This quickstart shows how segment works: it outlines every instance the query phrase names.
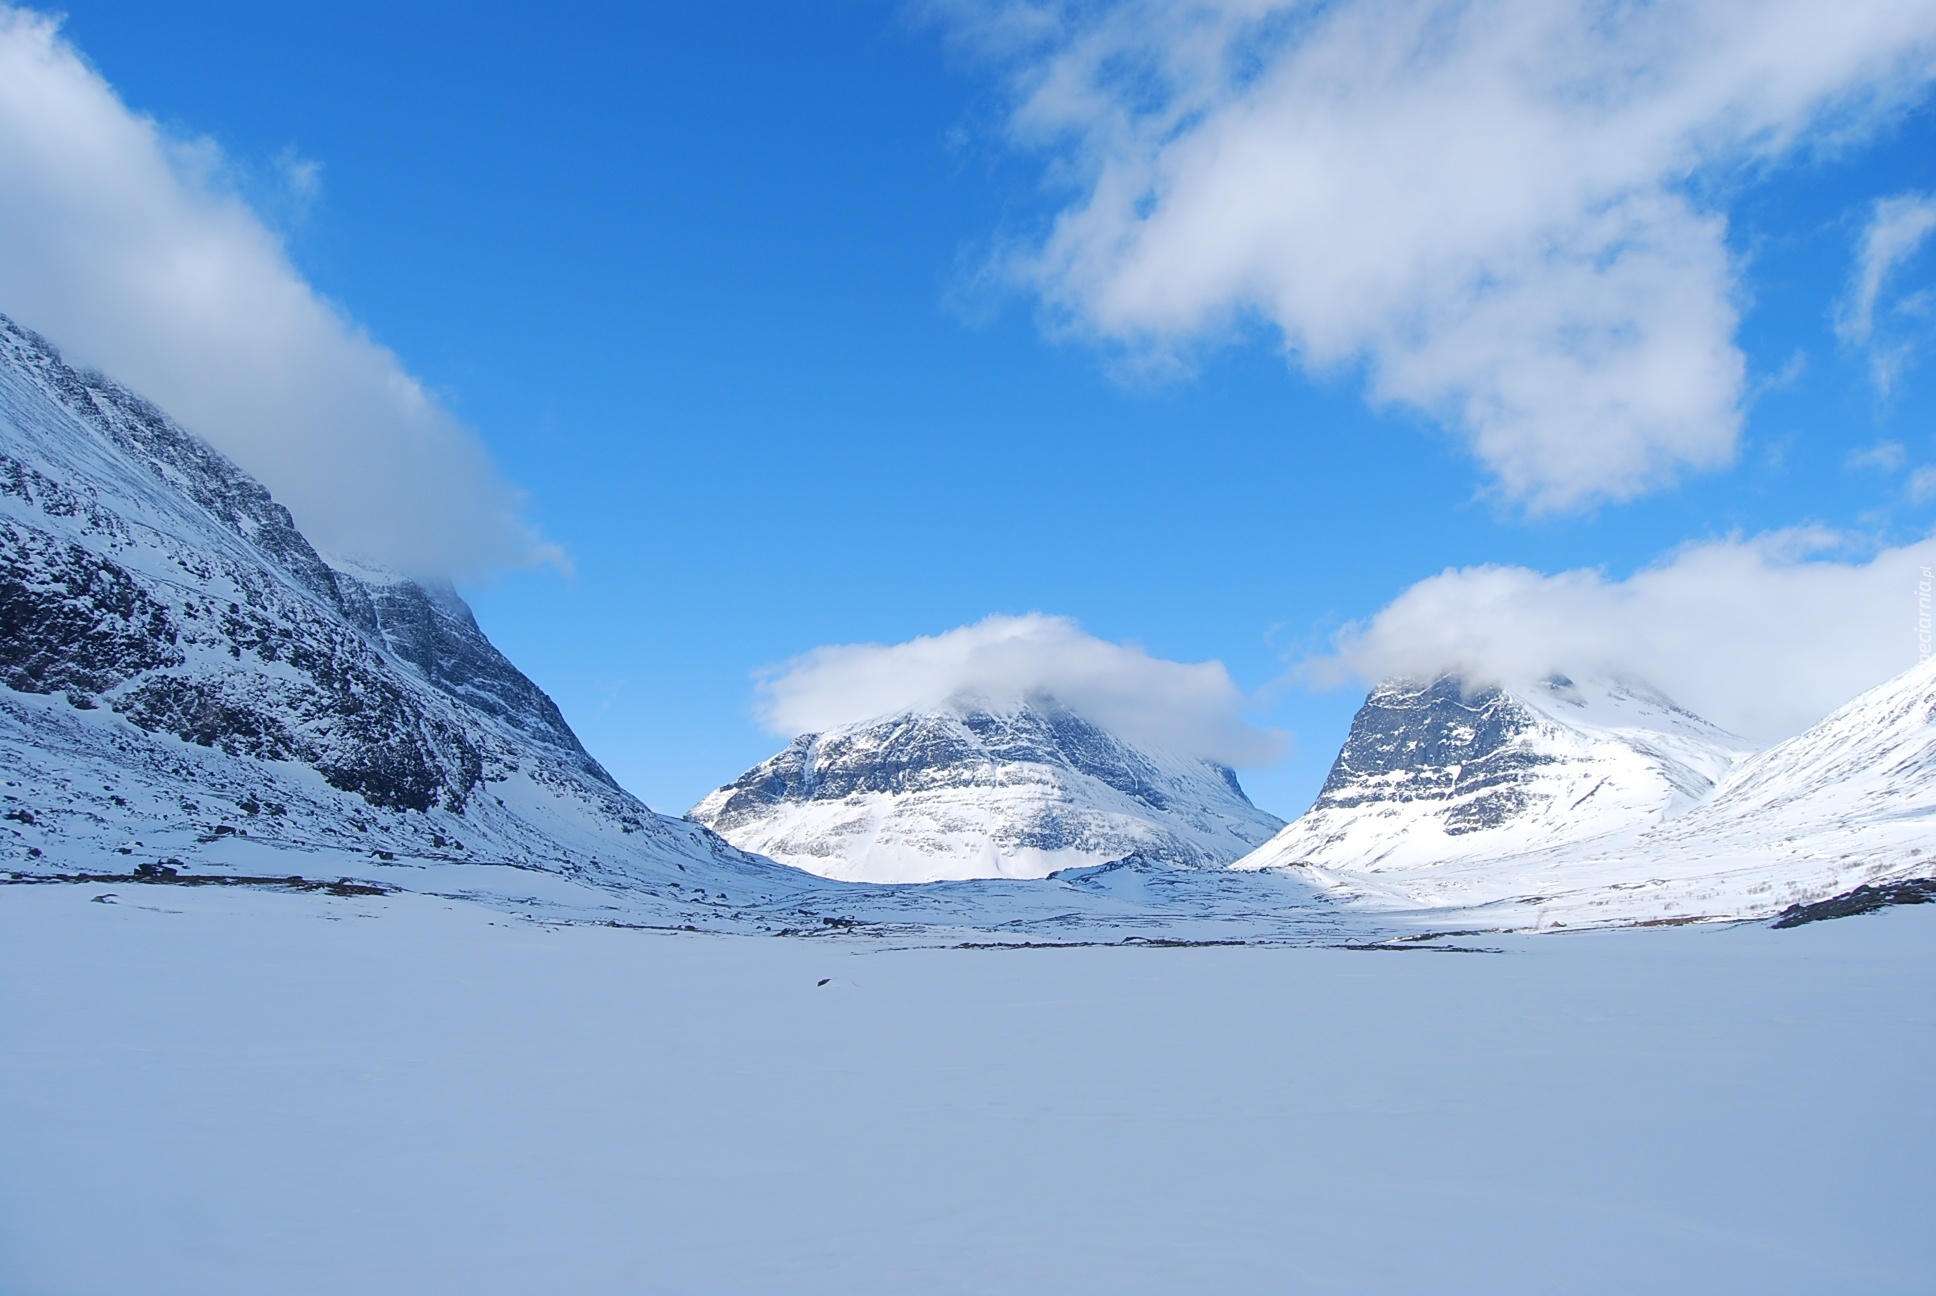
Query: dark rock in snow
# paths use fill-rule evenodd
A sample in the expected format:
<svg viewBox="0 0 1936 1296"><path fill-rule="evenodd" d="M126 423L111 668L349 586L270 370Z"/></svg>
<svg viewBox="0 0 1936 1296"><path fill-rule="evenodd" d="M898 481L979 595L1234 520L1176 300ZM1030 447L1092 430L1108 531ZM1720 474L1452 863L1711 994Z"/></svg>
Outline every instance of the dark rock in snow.
<svg viewBox="0 0 1936 1296"><path fill-rule="evenodd" d="M1349 808L1371 800L1456 800L1446 814L1445 832L1454 834L1499 826L1526 807L1525 778L1553 758L1515 742L1537 727L1539 718L1505 691L1496 687L1469 689L1458 677L1444 676L1426 685L1393 680L1372 692L1355 717L1347 739L1322 788L1317 805L1329 808Z"/></svg>
<svg viewBox="0 0 1936 1296"><path fill-rule="evenodd" d="M1936 877L1873 885L1865 884L1823 901L1789 906L1771 925L1779 929L1788 929L1815 922L1873 913L1892 906L1936 903Z"/></svg>

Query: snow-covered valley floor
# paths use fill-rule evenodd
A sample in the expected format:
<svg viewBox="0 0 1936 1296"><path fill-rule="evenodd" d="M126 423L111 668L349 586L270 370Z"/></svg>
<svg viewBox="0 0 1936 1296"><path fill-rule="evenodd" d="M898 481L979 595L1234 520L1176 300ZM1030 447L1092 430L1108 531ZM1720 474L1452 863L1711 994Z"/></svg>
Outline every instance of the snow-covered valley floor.
<svg viewBox="0 0 1936 1296"><path fill-rule="evenodd" d="M1926 1292L1936 1289L1936 906L1778 930L1746 925L1460 940L1493 953L1285 948L896 949L876 941L696 935L533 923L492 908L417 894L339 897L226 888L0 885L0 1292L38 1293L1153 1292Z"/></svg>

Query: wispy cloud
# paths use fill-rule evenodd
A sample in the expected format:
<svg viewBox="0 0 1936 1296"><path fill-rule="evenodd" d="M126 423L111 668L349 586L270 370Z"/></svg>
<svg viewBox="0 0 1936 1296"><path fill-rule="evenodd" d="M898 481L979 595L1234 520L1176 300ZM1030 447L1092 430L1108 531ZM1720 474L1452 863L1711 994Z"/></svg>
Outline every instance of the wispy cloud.
<svg viewBox="0 0 1936 1296"><path fill-rule="evenodd" d="M1845 459L1846 466L1851 469L1874 469L1890 473L1900 470L1907 461L1907 450L1901 443L1885 441L1853 452Z"/></svg>
<svg viewBox="0 0 1936 1296"><path fill-rule="evenodd" d="M1873 374L1878 387L1887 393L1914 348L1908 339L1878 337L1878 310L1890 281L1936 231L1936 195L1910 192L1878 201L1859 240L1854 274L1835 323L1843 340L1869 349ZM1913 314L1919 299L1914 296L1897 303L1898 309Z"/></svg>
<svg viewBox="0 0 1936 1296"><path fill-rule="evenodd" d="M264 482L321 548L414 572L461 573L549 555L520 516L519 495L501 477L475 435L450 415L397 358L307 283L260 215L236 194L221 149L208 140L179 140L127 106L45 15L0 4L0 311L47 335L77 361L93 365L157 402ZM292 152L277 161L288 199L299 207L316 196L320 167Z"/></svg>
<svg viewBox="0 0 1936 1296"><path fill-rule="evenodd" d="M321 161L305 156L292 145L279 150L272 160L279 203L298 223L307 216L322 194L323 165Z"/></svg>
<svg viewBox="0 0 1936 1296"><path fill-rule="evenodd" d="M1294 360L1317 371L1363 365L1372 401L1420 408L1461 429L1507 493L1540 509L1641 494L1686 470L1729 462L1739 431L1746 365L1735 341L1739 289L1721 212L1702 204L1686 181L1704 169L1778 158L1810 140L1850 140L1925 92L1936 73L1936 8L1916 0L1679 0L1637 5L1577 0L1135 0L1106 6L1060 0L942 0L932 5L1005 70L1013 92L1012 139L1047 156L1049 183L1070 195L1045 234L1010 251L1000 268L1045 301L1056 327L1160 361L1180 359L1249 319L1274 325Z"/></svg>
<svg viewBox="0 0 1936 1296"><path fill-rule="evenodd" d="M1244 767L1265 764L1279 754L1282 738L1247 719L1244 698L1220 662L1186 664L1154 658L1138 646L1112 643L1090 636L1067 618L1031 614L1023 616L991 616L975 624L893 645L865 644L820 647L766 673L759 686L759 713L770 731L789 736L966 699L1002 709L1045 696L1131 741L1182 754Z"/></svg>
<svg viewBox="0 0 1936 1296"><path fill-rule="evenodd" d="M1804 528L1690 546L1622 581L1591 569L1545 574L1522 567L1486 566L1450 570L1414 585L1372 618L1341 633L1334 654L1304 663L1300 673L1320 682L1458 672L1477 680L1528 682L1550 674L1614 676L1648 682L1698 713L1743 735L1772 741L1797 731L1861 692L1915 663L1916 585L1922 567L1936 564L1936 538L1849 559L1845 536Z"/></svg>

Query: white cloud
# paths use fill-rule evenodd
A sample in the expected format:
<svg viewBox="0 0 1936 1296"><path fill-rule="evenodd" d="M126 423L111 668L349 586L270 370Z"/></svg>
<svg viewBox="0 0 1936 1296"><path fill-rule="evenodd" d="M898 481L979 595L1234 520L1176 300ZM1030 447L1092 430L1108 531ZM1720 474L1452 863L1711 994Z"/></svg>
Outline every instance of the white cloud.
<svg viewBox="0 0 1936 1296"><path fill-rule="evenodd" d="M1132 742L1238 766L1263 765L1278 755L1282 739L1245 719L1243 697L1220 662L1185 664L1153 658L1138 646L1109 643L1086 634L1068 618L1033 614L989 617L975 624L893 645L864 644L820 647L766 674L759 684L759 712L770 731L789 736L912 710L932 708L957 698L972 698L1000 709L1043 695Z"/></svg>
<svg viewBox="0 0 1936 1296"><path fill-rule="evenodd" d="M1876 384L1887 392L1909 355L1910 346L1904 341L1877 342L1877 310L1890 277L1918 251L1936 229L1936 195L1908 193L1877 201L1858 244L1855 272L1837 318L1837 330L1845 341L1869 347Z"/></svg>
<svg viewBox="0 0 1936 1296"><path fill-rule="evenodd" d="M1927 503L1936 498L1936 466L1925 465L1917 468L1909 475L1908 490L1911 499L1914 503L1921 504Z"/></svg>
<svg viewBox="0 0 1936 1296"><path fill-rule="evenodd" d="M1541 509L1631 496L1735 452L1745 367L1735 341L1738 289L1723 216L1693 195L1698 172L1779 158L1802 143L1853 139L1925 91L1936 71L1936 7L1923 0L1341 0L1136 0L1103 6L1060 0L937 0L937 6L1012 72L1014 139L1048 153L1050 181L1073 192L1046 235L1004 263L1044 299L1062 326L1147 356L1174 356L1251 318L1273 324L1296 360L1318 371L1363 364L1373 401L1421 408L1463 429L1507 492Z"/></svg>
<svg viewBox="0 0 1936 1296"><path fill-rule="evenodd" d="M1878 201L1859 242L1856 271L1839 325L1845 336L1857 341L1866 341L1874 331L1876 305L1889 274L1911 256L1936 228L1936 197L1922 194L1905 194Z"/></svg>
<svg viewBox="0 0 1936 1296"><path fill-rule="evenodd" d="M178 140L127 107L44 15L0 4L0 310L49 337L77 362L94 366L153 400L265 483L320 548L417 572L466 572L543 555L519 515L519 496L500 477L480 443L385 349L312 289L260 217L223 182L224 160L212 142ZM313 198L319 168L291 152L278 162L294 200Z"/></svg>
<svg viewBox="0 0 1936 1296"><path fill-rule="evenodd" d="M1899 443L1885 441L1851 453L1845 461L1845 466L1851 469L1873 468L1885 472L1895 472L1903 467L1907 459L1907 448Z"/></svg>
<svg viewBox="0 0 1936 1296"><path fill-rule="evenodd" d="M1429 677L1448 670L1478 681L1527 682L1552 673L1626 678L1650 683L1690 709L1744 736L1771 741L1799 731L1859 693L1916 663L1917 583L1925 566L1936 565L1936 538L1882 551L1863 561L1823 557L1843 544L1840 537L1812 529L1692 545L1624 580L1608 580L1601 571L1577 570L1548 575L1520 567L1488 566L1450 570L1414 585L1372 618L1340 635L1335 656L1304 664L1306 677L1330 683L1349 673L1367 681L1393 675Z"/></svg>

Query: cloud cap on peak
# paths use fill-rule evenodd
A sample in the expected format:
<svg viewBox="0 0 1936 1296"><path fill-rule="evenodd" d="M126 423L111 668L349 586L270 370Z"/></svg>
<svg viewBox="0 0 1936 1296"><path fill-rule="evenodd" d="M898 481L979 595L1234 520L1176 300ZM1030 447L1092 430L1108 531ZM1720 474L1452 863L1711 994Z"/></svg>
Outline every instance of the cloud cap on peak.
<svg viewBox="0 0 1936 1296"><path fill-rule="evenodd" d="M1219 661L1189 664L1154 658L1138 645L1109 643L1086 633L1070 618L1033 613L1020 616L992 615L974 624L892 645L860 644L822 646L761 674L756 709L767 729L783 736L817 732L905 712L934 710L970 698L993 708L1009 708L1046 697L1131 743L1232 766L1257 767L1280 756L1284 738L1245 717L1245 698Z"/></svg>
<svg viewBox="0 0 1936 1296"><path fill-rule="evenodd" d="M1865 559L1829 556L1852 547L1847 538L1817 528L1804 528L1691 545L1622 580L1588 568L1546 574L1523 567L1491 565L1448 570L1413 585L1370 619L1345 628L1332 655L1303 663L1297 673L1314 682L1373 681L1394 676L1422 679L1450 672L1477 683L1528 684L1553 674L1643 682L1717 725L1752 739L1772 742L1800 731L1860 693L1914 665L1918 654L1919 585L1936 561L1936 538L1874 552Z"/></svg>
<svg viewBox="0 0 1936 1296"><path fill-rule="evenodd" d="M0 295L0 311L53 341L71 362L92 366L155 403L267 486L317 547L422 575L466 575L501 564L560 559L522 520L520 494L502 478L481 442L381 345L318 293L293 265L276 233L227 183L228 164L212 141L176 139L128 105L60 32L57 19L0 2ZM314 190L315 168L310 164L301 181Z"/></svg>

